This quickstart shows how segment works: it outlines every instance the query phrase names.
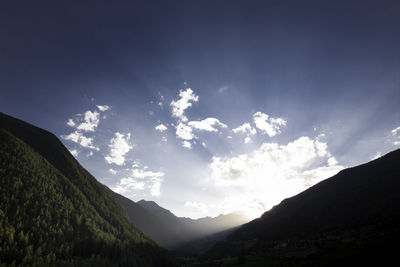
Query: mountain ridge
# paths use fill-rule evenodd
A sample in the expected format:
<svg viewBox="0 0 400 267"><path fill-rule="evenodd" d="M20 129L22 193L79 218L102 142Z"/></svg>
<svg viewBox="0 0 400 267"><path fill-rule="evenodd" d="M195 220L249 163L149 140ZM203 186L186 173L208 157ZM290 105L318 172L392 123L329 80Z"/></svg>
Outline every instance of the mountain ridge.
<svg viewBox="0 0 400 267"><path fill-rule="evenodd" d="M47 131L4 114L0 112L0 151L1 159L0 178L1 201L0 218L1 222L1 240L0 263L23 265L62 265L69 266L91 264L95 265L100 263L104 266L167 266L172 264L163 250L131 223L122 207L114 201L101 184L77 162L56 136Z"/></svg>
<svg viewBox="0 0 400 267"><path fill-rule="evenodd" d="M135 202L125 197L110 190L112 195L125 209L132 222L136 225L146 234L165 248L176 251L192 251L203 250L206 248L202 245L191 246L191 243L194 242L198 243L197 240L206 238L213 235L230 229L238 226L248 221L247 219L242 216L233 214L224 215L220 215L214 218L209 217L194 219L176 216L169 210L162 207L153 201L142 200ZM231 223L226 222L231 218L236 218ZM207 242L207 249L211 243ZM206 242L201 243L206 245Z"/></svg>
<svg viewBox="0 0 400 267"><path fill-rule="evenodd" d="M400 148L375 160L343 170L331 177L290 198L284 200L258 218L244 225L229 235L223 242L219 242L206 253L210 257L221 257L234 254L247 255L260 255L265 258L277 257L281 259L289 257L302 257L306 259L312 255L316 261L316 266L328 257L326 253L334 253L344 261L349 260L361 261L368 264L368 259L375 263L382 257L391 257L393 249L398 247L395 236L400 237L400 175ZM370 255L369 251L374 249L379 252L376 257Z"/></svg>

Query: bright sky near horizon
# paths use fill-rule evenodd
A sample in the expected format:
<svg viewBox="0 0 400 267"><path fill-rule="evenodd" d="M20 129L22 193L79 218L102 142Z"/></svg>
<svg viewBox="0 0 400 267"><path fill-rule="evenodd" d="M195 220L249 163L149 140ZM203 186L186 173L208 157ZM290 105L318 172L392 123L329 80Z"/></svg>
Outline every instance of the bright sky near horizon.
<svg viewBox="0 0 400 267"><path fill-rule="evenodd" d="M177 215L195 218L242 210L250 217L256 217L281 201L336 173L341 169L365 162L400 147L400 3L396 1L255 1L136 1L116 4L109 2L41 3L7 3L0 11L0 32L3 39L0 45L0 111L27 121L55 133L82 165L104 184L135 201L142 199L153 200Z"/></svg>

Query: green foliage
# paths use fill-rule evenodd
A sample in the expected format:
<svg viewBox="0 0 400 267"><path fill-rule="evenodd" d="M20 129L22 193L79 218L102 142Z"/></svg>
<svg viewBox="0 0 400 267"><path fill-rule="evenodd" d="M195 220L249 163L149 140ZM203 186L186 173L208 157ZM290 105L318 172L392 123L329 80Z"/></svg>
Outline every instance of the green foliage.
<svg viewBox="0 0 400 267"><path fill-rule="evenodd" d="M0 266L146 266L166 266L170 265L164 251L135 227L130 222L123 210L109 195L103 186L99 183L85 170L79 165L62 145L55 151L54 144L42 143L44 150L39 153L8 131L0 128Z"/></svg>

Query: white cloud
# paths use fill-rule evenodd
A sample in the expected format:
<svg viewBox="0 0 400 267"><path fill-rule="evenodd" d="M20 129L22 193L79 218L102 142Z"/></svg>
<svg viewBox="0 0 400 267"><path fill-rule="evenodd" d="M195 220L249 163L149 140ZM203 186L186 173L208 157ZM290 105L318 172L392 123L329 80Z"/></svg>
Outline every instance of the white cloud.
<svg viewBox="0 0 400 267"><path fill-rule="evenodd" d="M260 112L256 112L253 116L253 120L257 128L261 130L262 132L267 134L271 137L281 133L280 127L281 129L281 127L286 125L286 121L284 119L280 118L270 118L267 114Z"/></svg>
<svg viewBox="0 0 400 267"><path fill-rule="evenodd" d="M108 110L111 108L107 105L97 105L97 108L101 111L103 112Z"/></svg>
<svg viewBox="0 0 400 267"><path fill-rule="evenodd" d="M202 142L201 145L205 148L207 148L207 146L205 142Z"/></svg>
<svg viewBox="0 0 400 267"><path fill-rule="evenodd" d="M123 165L125 161L125 154L129 152L133 147L129 142L130 138L130 133L126 134L122 134L116 131L115 136L115 137L110 140L109 144L110 152L105 158L106 162L110 164Z"/></svg>
<svg viewBox="0 0 400 267"><path fill-rule="evenodd" d="M181 122L180 122L176 128L176 136L181 139L186 140L191 140L197 137L192 133L192 128Z"/></svg>
<svg viewBox="0 0 400 267"><path fill-rule="evenodd" d="M308 167L320 157L317 152L316 141L304 136L289 143L285 146L274 143L263 143L259 149L248 155L244 154L224 160L218 157L214 157L210 167L212 172L212 176L219 185L224 185L239 184L246 185L250 182L254 182L258 179L262 181L270 179L276 179L283 178L283 181L289 178L293 178L300 174L302 170ZM331 158L332 166L336 166Z"/></svg>
<svg viewBox="0 0 400 267"><path fill-rule="evenodd" d="M238 133L247 135L246 136L244 139L244 143L247 144L251 143L252 141L251 135L255 135L257 132L255 128L250 125L250 123L244 123L236 128L232 129L233 132L237 134ZM228 138L231 139L232 137Z"/></svg>
<svg viewBox="0 0 400 267"><path fill-rule="evenodd" d="M245 137L244 142L246 144L250 143L252 141L250 137Z"/></svg>
<svg viewBox="0 0 400 267"><path fill-rule="evenodd" d="M85 156L89 157L93 156L93 151L91 151Z"/></svg>
<svg viewBox="0 0 400 267"><path fill-rule="evenodd" d="M319 182L336 174L345 167L336 164L334 165L323 166L308 170L302 172L298 174L296 174L296 178L304 180L306 188L307 187L311 186Z"/></svg>
<svg viewBox="0 0 400 267"><path fill-rule="evenodd" d="M163 136L162 135L161 139L163 142L167 142L167 137Z"/></svg>
<svg viewBox="0 0 400 267"><path fill-rule="evenodd" d="M74 150L70 150L70 152L73 156L77 157L79 153L76 149L72 149Z"/></svg>
<svg viewBox="0 0 400 267"><path fill-rule="evenodd" d="M73 119L69 118L71 119L68 119L67 124L68 126L73 127L76 125Z"/></svg>
<svg viewBox="0 0 400 267"><path fill-rule="evenodd" d="M261 212L255 208L247 207L251 202L263 203L264 211L279 203L283 199L298 193L304 190L308 187L318 182L335 174L343 168L333 157L328 158L330 152L322 153L318 153L324 150L318 140L303 136L285 145L279 145L275 143L264 143L256 150L248 154L243 154L228 158L214 157L209 165L212 179L216 185L224 187L224 193L234 189L242 192L240 199L234 197L230 198L228 193L226 195L229 203L225 206L233 208L239 204L254 213ZM328 160L327 161L321 161L322 157Z"/></svg>
<svg viewBox="0 0 400 267"><path fill-rule="evenodd" d="M86 111L84 114L84 122L80 123L77 127L78 130L87 131L93 132L98 125L100 120L99 119L99 114L97 111L91 112L93 111Z"/></svg>
<svg viewBox="0 0 400 267"><path fill-rule="evenodd" d="M206 118L206 119L199 121L191 121L187 124L193 128L200 130L212 132L218 132L218 131L214 126L225 128L228 126L217 119L215 118Z"/></svg>
<svg viewBox="0 0 400 267"><path fill-rule="evenodd" d="M85 147L99 151L99 148L95 146L92 145L93 139L94 138L89 138L82 135L80 138L80 140L79 144L84 147Z"/></svg>
<svg viewBox="0 0 400 267"><path fill-rule="evenodd" d="M172 107L172 116L178 118L182 121L187 121L187 118L184 113L186 109L192 106L192 102L197 102L199 98L200 97L196 96L191 88L187 88L186 90L180 90L179 93L179 97L180 97L177 101L173 100L170 104Z"/></svg>
<svg viewBox="0 0 400 267"><path fill-rule="evenodd" d="M193 208L200 211L202 213L206 213L208 212L207 205L205 203L193 201L194 202L190 201L188 201L184 203L185 207Z"/></svg>
<svg viewBox="0 0 400 267"><path fill-rule="evenodd" d="M116 173L117 175L117 171L111 168L108 170L111 174L115 175Z"/></svg>
<svg viewBox="0 0 400 267"><path fill-rule="evenodd" d="M136 168L140 167L141 164L140 163L138 160L134 160L132 166L132 168Z"/></svg>
<svg viewBox="0 0 400 267"><path fill-rule="evenodd" d="M317 140L316 142L315 140L315 147L316 145L318 155L321 157L325 156L327 153L327 144L323 142L321 142Z"/></svg>
<svg viewBox="0 0 400 267"><path fill-rule="evenodd" d="M391 131L393 136L397 135L400 131L400 126L396 128Z"/></svg>
<svg viewBox="0 0 400 267"><path fill-rule="evenodd" d="M83 147L99 151L100 149L93 144L94 140L94 137L88 137L83 134L83 132L94 132L98 126L100 121L100 113L96 111L92 111L88 110L83 114L78 114L73 118L68 119L67 125L75 128L75 131L67 135L62 135L61 138L77 143ZM105 111L110 109L110 107L106 105L100 106L102 105L97 105L97 108L101 111ZM92 156L94 152L90 152L87 156ZM105 116L102 117L105 118Z"/></svg>
<svg viewBox="0 0 400 267"><path fill-rule="evenodd" d="M241 133L251 135L253 135L257 133L256 129L251 126L250 123L245 123L234 129L232 131L235 133Z"/></svg>
<svg viewBox="0 0 400 267"><path fill-rule="evenodd" d="M145 183L142 181L137 181L134 179L129 177L127 178L122 178L116 186L110 188L114 191L114 192L125 195L129 197L131 196L135 196L135 191L138 190L144 190L145 188Z"/></svg>
<svg viewBox="0 0 400 267"><path fill-rule="evenodd" d="M159 124L159 125L155 127L155 131L156 130L160 132L166 131L168 128L163 124Z"/></svg>
<svg viewBox="0 0 400 267"><path fill-rule="evenodd" d="M160 196L161 192L161 182L164 181L160 178L155 177L151 179L151 183L152 183L150 186L150 194L153 196Z"/></svg>
<svg viewBox="0 0 400 267"><path fill-rule="evenodd" d="M147 171L148 167L146 166L142 168L136 168L132 169L132 173L131 176L135 178L141 179L154 178L163 177L164 175L164 173L163 172L159 172Z"/></svg>
<svg viewBox="0 0 400 267"><path fill-rule="evenodd" d="M191 149L192 146L190 142L186 141L182 141L183 148L184 147L188 149Z"/></svg>
<svg viewBox="0 0 400 267"><path fill-rule="evenodd" d="M396 128L391 131L392 132L392 136L396 136L394 137L398 139L396 140L394 140L393 143L395 145L400 145L400 135L397 133L400 133L400 126Z"/></svg>
<svg viewBox="0 0 400 267"><path fill-rule="evenodd" d="M128 196L136 196L140 190L142 197L146 196L146 192L153 196L159 196L161 193L161 184L163 181L164 172L156 172L148 170L148 166L141 167L139 163L135 161L131 170L130 168L130 174L126 177L122 179L111 189L116 192ZM111 169L109 171L113 174L117 172Z"/></svg>
<svg viewBox="0 0 400 267"><path fill-rule="evenodd" d="M330 157L327 162L328 164L328 166L333 166L338 164L338 162L335 157Z"/></svg>
<svg viewBox="0 0 400 267"><path fill-rule="evenodd" d="M76 143L78 143L80 138L83 135L80 132L76 131L68 135L64 135L60 136L65 140L69 140L72 141Z"/></svg>
<svg viewBox="0 0 400 267"><path fill-rule="evenodd" d="M62 135L61 137L65 140L69 140L79 144L83 147L90 148L88 149L93 149L99 151L99 148L93 145L93 138L91 138L84 136L81 132L77 131L74 131L74 132L68 135Z"/></svg>

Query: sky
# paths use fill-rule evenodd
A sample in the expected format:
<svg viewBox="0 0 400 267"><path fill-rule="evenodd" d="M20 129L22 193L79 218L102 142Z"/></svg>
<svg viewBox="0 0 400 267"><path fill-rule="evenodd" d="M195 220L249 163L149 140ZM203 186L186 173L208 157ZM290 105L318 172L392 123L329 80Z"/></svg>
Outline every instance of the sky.
<svg viewBox="0 0 400 267"><path fill-rule="evenodd" d="M252 219L282 201L335 174L342 169L366 162L400 147L400 1L205 1L184 1L6 1L0 10L0 111L53 132L84 167L102 183L119 193L135 201L142 199L153 200L179 216L197 218L242 210Z"/></svg>

